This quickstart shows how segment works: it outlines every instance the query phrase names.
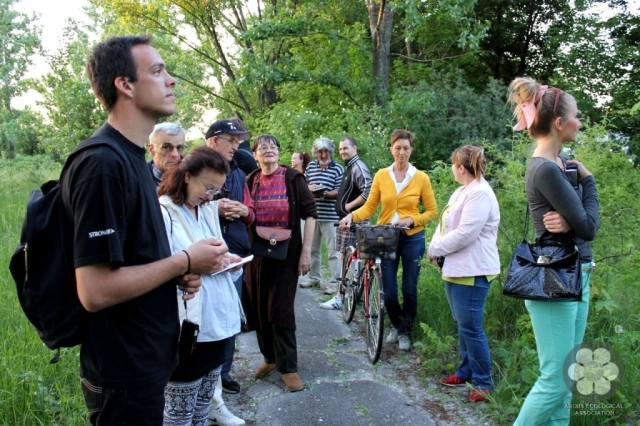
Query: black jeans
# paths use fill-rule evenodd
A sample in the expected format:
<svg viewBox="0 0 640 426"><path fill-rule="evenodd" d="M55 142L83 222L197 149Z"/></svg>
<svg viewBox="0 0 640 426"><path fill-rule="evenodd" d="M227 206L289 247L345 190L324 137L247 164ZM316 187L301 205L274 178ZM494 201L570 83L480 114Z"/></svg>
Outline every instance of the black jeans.
<svg viewBox="0 0 640 426"><path fill-rule="evenodd" d="M88 411L89 422L96 426L121 426L159 426L163 425L164 391L167 381L145 386L132 388L118 389L96 386L86 379L81 378L82 391Z"/></svg>

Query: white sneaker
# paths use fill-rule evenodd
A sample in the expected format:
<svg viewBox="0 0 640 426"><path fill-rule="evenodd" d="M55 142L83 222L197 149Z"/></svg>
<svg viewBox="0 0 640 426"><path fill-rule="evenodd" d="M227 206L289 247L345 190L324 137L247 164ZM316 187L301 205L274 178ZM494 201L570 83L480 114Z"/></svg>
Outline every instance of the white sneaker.
<svg viewBox="0 0 640 426"><path fill-rule="evenodd" d="M408 351L411 347L411 342L409 337L405 334L399 334L398 337L399 347L401 350Z"/></svg>
<svg viewBox="0 0 640 426"><path fill-rule="evenodd" d="M388 335L385 340L385 342L389 344L397 342L399 340L398 331L397 329L393 328L392 328L390 333Z"/></svg>
<svg viewBox="0 0 640 426"><path fill-rule="evenodd" d="M231 426L242 426L246 424L244 420L236 416L223 404L216 409L212 408L210 409L209 414L208 425Z"/></svg>
<svg viewBox="0 0 640 426"><path fill-rule="evenodd" d="M338 296L337 295L332 298L324 303L320 303L319 305L322 309L335 310L340 310L342 307L342 299Z"/></svg>

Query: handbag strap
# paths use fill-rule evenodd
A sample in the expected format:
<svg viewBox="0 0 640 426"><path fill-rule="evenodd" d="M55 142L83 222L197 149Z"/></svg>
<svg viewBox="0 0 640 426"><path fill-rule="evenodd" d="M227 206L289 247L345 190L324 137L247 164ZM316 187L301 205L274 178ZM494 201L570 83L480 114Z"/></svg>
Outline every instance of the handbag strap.
<svg viewBox="0 0 640 426"><path fill-rule="evenodd" d="M526 210L524 224L524 230L522 239L523 241L527 241L527 236L529 232L530 213L529 204L527 201L526 206Z"/></svg>

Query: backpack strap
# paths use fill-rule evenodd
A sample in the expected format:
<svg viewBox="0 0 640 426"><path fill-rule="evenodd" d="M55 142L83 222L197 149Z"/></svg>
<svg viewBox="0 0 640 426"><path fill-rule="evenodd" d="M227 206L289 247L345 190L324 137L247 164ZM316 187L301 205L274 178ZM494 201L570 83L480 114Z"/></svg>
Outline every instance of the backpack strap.
<svg viewBox="0 0 640 426"><path fill-rule="evenodd" d="M168 208L164 204L160 204L161 208L162 208L166 211L168 216L169 216L170 228L170 233L172 236L173 232L173 224L171 215Z"/></svg>

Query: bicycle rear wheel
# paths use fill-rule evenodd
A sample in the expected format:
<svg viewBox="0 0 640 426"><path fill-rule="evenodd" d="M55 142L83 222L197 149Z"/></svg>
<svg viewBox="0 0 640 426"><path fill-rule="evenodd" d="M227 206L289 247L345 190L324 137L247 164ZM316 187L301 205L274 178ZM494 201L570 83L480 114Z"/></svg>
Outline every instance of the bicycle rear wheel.
<svg viewBox="0 0 640 426"><path fill-rule="evenodd" d="M343 293L342 314L343 321L348 324L352 321L355 311L356 304L357 282L356 259L352 259L355 248L351 246L348 246L344 255L341 281Z"/></svg>
<svg viewBox="0 0 640 426"><path fill-rule="evenodd" d="M369 360L374 364L379 360L382 346L384 329L384 303L380 271L372 268L369 272L368 301L368 311L366 317L366 343Z"/></svg>

